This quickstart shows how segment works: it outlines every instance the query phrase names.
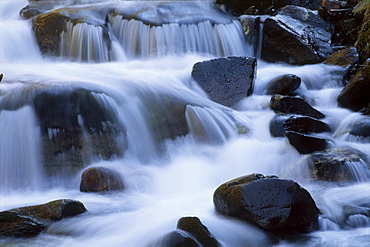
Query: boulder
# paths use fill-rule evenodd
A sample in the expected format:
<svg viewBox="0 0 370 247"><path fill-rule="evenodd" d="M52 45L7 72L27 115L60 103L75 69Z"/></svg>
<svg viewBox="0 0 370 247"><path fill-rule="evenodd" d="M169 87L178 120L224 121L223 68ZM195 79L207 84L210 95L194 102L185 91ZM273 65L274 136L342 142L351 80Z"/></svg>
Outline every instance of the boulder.
<svg viewBox="0 0 370 247"><path fill-rule="evenodd" d="M177 229L184 231L190 234L190 236L194 237L203 247L219 247L221 246L217 240L213 237L207 228L207 227L202 224L199 218L195 217L184 217L180 219L179 220L177 224Z"/></svg>
<svg viewBox="0 0 370 247"><path fill-rule="evenodd" d="M208 95L210 99L220 104L231 107L253 92L253 86L256 69L256 58L248 57L229 57L225 58L220 58L197 63L193 66L192 77Z"/></svg>
<svg viewBox="0 0 370 247"><path fill-rule="evenodd" d="M301 82L301 78L295 75L291 74L286 74L273 79L267 84L267 94L273 95L275 94L286 95L292 92L298 88L300 86Z"/></svg>
<svg viewBox="0 0 370 247"><path fill-rule="evenodd" d="M326 132L330 130L329 126L323 122L320 121L311 117L301 115L289 114L276 114L271 120L269 126L271 135L274 137L283 137L287 131L291 131L300 133L304 134L317 133Z"/></svg>
<svg viewBox="0 0 370 247"><path fill-rule="evenodd" d="M357 150L350 148L334 148L332 149L327 149L323 151L315 152L306 157L303 163L308 166L310 172L310 176L312 180L319 181L328 181L332 182L345 181L356 181L356 174L352 174L354 169L350 166L363 166L363 163L367 161L365 154ZM369 168L367 168L367 172L363 174L366 178L366 174L370 174Z"/></svg>
<svg viewBox="0 0 370 247"><path fill-rule="evenodd" d="M270 108L276 112L277 113L290 113L308 116L318 119L322 119L326 116L311 106L305 101L301 98L288 96L275 95L271 97L270 104Z"/></svg>
<svg viewBox="0 0 370 247"><path fill-rule="evenodd" d="M365 117L367 118L364 118L355 123L350 127L351 129L349 133L352 135L362 137L370 137L370 117Z"/></svg>
<svg viewBox="0 0 370 247"><path fill-rule="evenodd" d="M356 64L359 60L359 55L356 48L350 46L333 53L323 62L324 64L340 66L347 69L352 66Z"/></svg>
<svg viewBox="0 0 370 247"><path fill-rule="evenodd" d="M321 151L326 149L328 145L328 143L326 139L324 139L299 133L291 131L289 131L285 133L285 135L288 139L290 144L294 147L295 147L298 152L302 154L307 154L311 153L315 151Z"/></svg>
<svg viewBox="0 0 370 247"><path fill-rule="evenodd" d="M331 41L332 29L331 25L323 20L316 12L300 7L289 5L281 10L278 15L266 19L264 23L263 34L262 53L261 55L263 60L270 62L283 62L291 64L300 64L298 65L322 62L331 55L333 51L330 45Z"/></svg>
<svg viewBox="0 0 370 247"><path fill-rule="evenodd" d="M39 205L23 207L14 209L8 211L13 212L23 216L29 217L35 220L39 221L43 223L47 223L51 221L57 221L63 219L67 217L75 216L85 212L86 210L85 206L80 202L76 200L66 199L60 199L43 204Z"/></svg>
<svg viewBox="0 0 370 247"><path fill-rule="evenodd" d="M315 0L311 1L307 0L270 0L266 1L254 0L216 0L216 4L225 5L227 10L232 13L236 15L240 15L250 13L246 11L253 7L259 10L258 13L263 13L268 12L269 9L276 8L274 9L280 8L286 5L295 5L308 8L313 10L317 10L320 5L321 0Z"/></svg>
<svg viewBox="0 0 370 247"><path fill-rule="evenodd" d="M121 177L119 173L113 170L107 168L101 167L91 167L83 172L80 185L80 192L101 192L116 191L123 190L124 186Z"/></svg>
<svg viewBox="0 0 370 247"><path fill-rule="evenodd" d="M198 244L195 240L182 231L178 230L169 233L154 243L148 246L153 247L161 246L172 247L202 247L202 246Z"/></svg>
<svg viewBox="0 0 370 247"><path fill-rule="evenodd" d="M337 99L338 105L341 107L347 108L353 111L358 111L363 109L367 107L370 103L370 60L369 58L350 80L346 86L342 90Z"/></svg>
<svg viewBox="0 0 370 247"><path fill-rule="evenodd" d="M50 176L66 176L75 174L83 168L95 155L106 160L112 157L113 155L122 156L126 147L126 132L119 122L115 111L105 102L100 99L108 96L97 92L93 92L86 89L78 88L60 89L62 88L53 88L41 90L36 91L32 103L41 128L43 157L46 174ZM117 140L122 140L122 143L118 143Z"/></svg>
<svg viewBox="0 0 370 247"><path fill-rule="evenodd" d="M317 219L319 212L314 201L308 191L303 188L297 183L291 180L284 179L280 179L274 176L268 177L261 174L251 174L251 175L238 178L227 182L219 186L214 192L213 199L216 211L221 214L238 218L238 219L253 223L264 229L271 231L280 232L302 231L307 230L307 227Z"/></svg>
<svg viewBox="0 0 370 247"><path fill-rule="evenodd" d="M37 235L46 227L40 223L35 221L28 217L17 214L19 213L7 211L2 211L4 212L0 212L0 237L4 236L11 237L32 237Z"/></svg>

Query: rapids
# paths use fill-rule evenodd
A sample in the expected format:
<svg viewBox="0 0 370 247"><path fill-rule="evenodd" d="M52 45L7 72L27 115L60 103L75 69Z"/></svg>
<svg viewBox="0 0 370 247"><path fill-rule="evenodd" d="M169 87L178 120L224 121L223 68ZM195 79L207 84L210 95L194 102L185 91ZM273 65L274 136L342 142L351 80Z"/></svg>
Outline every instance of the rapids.
<svg viewBox="0 0 370 247"><path fill-rule="evenodd" d="M298 153L285 138L272 138L269 132L269 121L275 114L269 107L270 96L265 94L266 83L273 77L288 73L299 75L303 82L297 92L305 97L310 104L326 115L324 121L334 130L326 136L334 146L349 146L361 151L370 159L370 145L367 139L348 138L347 126L362 117L358 114L337 106L336 99L342 88L338 68L319 64L300 66L281 64L270 64L258 59L254 93L243 100L233 109L213 103L191 78L192 66L197 62L223 56L255 56L253 46L245 41L241 24L236 19L212 7L212 3L207 1L174 1L170 2L142 1L109 1L109 6L119 6L130 14L140 8L144 8L139 17L146 22L124 20L117 16L110 16L109 34L112 39L112 49L108 51L100 28L86 24L69 25L61 37L62 43L61 57L48 57L41 54L32 31L31 21L20 18L19 11L29 3L25 0L0 0L0 73L4 74L0 89L0 211L23 206L35 205L62 198L75 199L83 203L88 211L81 215L54 223L37 237L28 239L0 238L0 246L134 246L150 246L163 235L174 230L178 219L185 216L197 216L221 244L228 247L258 246L349 246L366 247L370 242L370 217L352 212L347 208L370 207L370 180L365 166L357 173L361 175L357 181L352 183L314 182L307 178L308 171L295 165L305 156ZM123 158L113 157L107 161L93 156L84 166L100 166L113 168L121 174L126 188L123 192L103 194L83 193L78 190L82 171L70 177L47 176L43 169L40 125L30 102L35 93L46 88L57 91L69 88L83 88L97 92L95 96L104 108L115 113L119 121L127 130L127 149ZM213 191L223 182L251 173L260 173L295 180L310 192L321 212L319 223L320 230L275 243L267 233L249 224L216 214L212 202ZM185 112L190 133L175 140L167 140L158 147L155 136L147 123L152 114L143 102L148 92L160 99L164 94L195 102L197 106L188 106ZM101 1L66 1L59 1L61 6L71 5L75 2L83 6L105 7ZM239 135L236 124L250 129L245 135ZM162 18L163 26L151 26L158 18ZM48 129L49 139L58 134L56 130Z"/></svg>

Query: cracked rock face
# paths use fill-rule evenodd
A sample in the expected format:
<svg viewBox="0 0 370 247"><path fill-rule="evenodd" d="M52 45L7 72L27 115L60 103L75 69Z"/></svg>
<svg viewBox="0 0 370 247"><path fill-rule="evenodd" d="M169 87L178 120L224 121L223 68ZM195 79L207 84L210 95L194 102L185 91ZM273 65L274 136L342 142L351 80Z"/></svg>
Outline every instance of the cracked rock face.
<svg viewBox="0 0 370 247"><path fill-rule="evenodd" d="M323 61L331 55L333 51L330 46L332 33L332 26L326 22L315 12L301 7L288 5L281 10L278 15L266 19L263 32L263 36L262 59L263 59L269 62L285 62L291 64L303 64L318 63Z"/></svg>

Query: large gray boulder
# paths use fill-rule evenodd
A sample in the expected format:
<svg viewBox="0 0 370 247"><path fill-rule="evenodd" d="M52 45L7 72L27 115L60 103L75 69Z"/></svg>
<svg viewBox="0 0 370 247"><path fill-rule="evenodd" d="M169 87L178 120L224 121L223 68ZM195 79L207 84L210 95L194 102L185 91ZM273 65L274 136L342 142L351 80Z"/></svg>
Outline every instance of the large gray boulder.
<svg viewBox="0 0 370 247"><path fill-rule="evenodd" d="M278 15L266 19L264 24L262 50L262 59L263 59L269 62L283 62L291 64L305 64L322 62L331 55L333 51L330 45L331 43L332 30L331 25L323 20L316 12L300 7L289 5L281 10Z"/></svg>
<svg viewBox="0 0 370 247"><path fill-rule="evenodd" d="M249 95L253 93L253 86L256 69L256 65L257 61L256 58L248 57L229 57L225 58L214 59L197 63L193 66L192 75L193 78L207 94L210 98L212 100L218 103L229 107L233 106L241 100Z"/></svg>
<svg viewBox="0 0 370 247"><path fill-rule="evenodd" d="M227 182L219 186L214 193L213 199L216 211L224 215L235 217L239 219L253 223L264 229L272 231L284 231L288 232L293 231L306 230L309 225L317 219L319 212L313 199L308 191L292 180L280 179L274 176L268 177L261 174L251 174L251 175L238 178Z"/></svg>

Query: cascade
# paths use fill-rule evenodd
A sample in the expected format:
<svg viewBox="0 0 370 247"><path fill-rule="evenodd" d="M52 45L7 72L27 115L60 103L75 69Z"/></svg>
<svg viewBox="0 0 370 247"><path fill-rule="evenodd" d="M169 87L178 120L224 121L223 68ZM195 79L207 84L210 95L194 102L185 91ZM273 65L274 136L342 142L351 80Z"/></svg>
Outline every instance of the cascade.
<svg viewBox="0 0 370 247"><path fill-rule="evenodd" d="M163 245L162 237L176 229L176 222L183 216L197 216L222 246L228 247L253 246L295 247L302 246L368 246L370 225L369 200L370 173L368 160L370 152L369 137L353 136L351 130L355 124L368 118L363 115L338 107L336 99L342 88L341 68L320 64L296 66L281 63L269 64L259 58L262 35L252 41L245 37L242 20L228 14L215 7L213 1L187 1L61 0L45 12L70 8L60 36L59 58L41 55L32 26L32 21L19 18L19 11L28 4L28 0L2 0L0 4L0 72L4 77L0 84L0 211L43 203L60 198L78 199L87 207L87 213L50 224L42 234L30 239L0 237L0 246L131 246L140 247ZM252 173L262 173L296 181L311 194L320 211L317 228L313 232L299 234L300 239L273 239L269 233L251 224L216 214L212 199L215 190L221 183ZM340 182L312 181L307 164L301 161L308 156L298 152L285 137L272 137L269 128L270 120L277 114L269 107L271 95L266 95L266 86L271 79L284 74L294 74L302 78L301 86L294 92L327 116L320 121L328 124L331 130L319 135L329 140L331 146L353 148L364 154L365 158L357 162L346 163L353 177L351 181ZM193 65L199 62L227 56L254 56L258 57L254 85L254 92L233 107L227 107L213 102L191 76ZM104 167L118 172L125 187L123 191L104 193L86 193L78 191L83 171L91 167ZM78 8L83 8L82 18L69 18ZM99 19L96 26L83 20L90 16ZM259 22L260 35L263 27Z"/></svg>

